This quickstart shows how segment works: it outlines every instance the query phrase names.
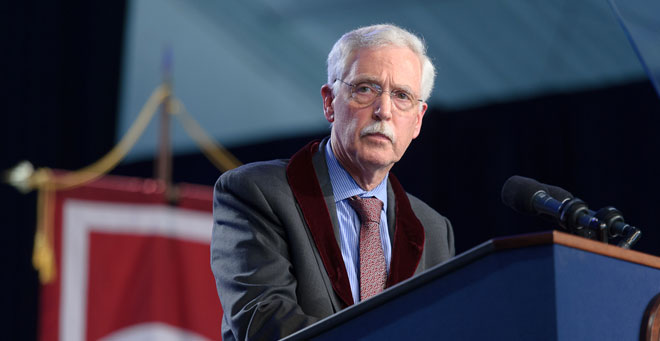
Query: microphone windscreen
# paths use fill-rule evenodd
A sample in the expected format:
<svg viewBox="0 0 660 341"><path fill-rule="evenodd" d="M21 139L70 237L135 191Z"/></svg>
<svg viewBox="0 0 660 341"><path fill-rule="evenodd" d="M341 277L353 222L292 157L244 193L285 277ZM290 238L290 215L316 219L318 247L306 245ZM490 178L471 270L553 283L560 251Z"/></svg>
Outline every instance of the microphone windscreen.
<svg viewBox="0 0 660 341"><path fill-rule="evenodd" d="M503 185L501 194L502 202L519 213L531 214L535 214L537 213L533 205L533 196L540 191L548 192L548 189L544 185L533 179L515 175L507 180Z"/></svg>
<svg viewBox="0 0 660 341"><path fill-rule="evenodd" d="M542 184L548 189L548 194L553 198L561 202L563 202L568 199L573 199L574 197L571 193L560 187L550 185L546 184Z"/></svg>

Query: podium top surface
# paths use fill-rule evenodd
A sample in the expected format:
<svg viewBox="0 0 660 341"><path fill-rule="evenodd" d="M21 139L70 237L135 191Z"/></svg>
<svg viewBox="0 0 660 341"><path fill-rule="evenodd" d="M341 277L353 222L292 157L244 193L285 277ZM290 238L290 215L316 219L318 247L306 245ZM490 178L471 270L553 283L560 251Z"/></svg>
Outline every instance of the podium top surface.
<svg viewBox="0 0 660 341"><path fill-rule="evenodd" d="M527 247L539 245L556 244L582 250L589 252L655 268L660 270L660 257L655 256L632 250L622 248L614 245L610 245L600 242L558 231L547 231L545 232L535 233L498 238L492 239L484 244L492 243L494 250L501 250Z"/></svg>

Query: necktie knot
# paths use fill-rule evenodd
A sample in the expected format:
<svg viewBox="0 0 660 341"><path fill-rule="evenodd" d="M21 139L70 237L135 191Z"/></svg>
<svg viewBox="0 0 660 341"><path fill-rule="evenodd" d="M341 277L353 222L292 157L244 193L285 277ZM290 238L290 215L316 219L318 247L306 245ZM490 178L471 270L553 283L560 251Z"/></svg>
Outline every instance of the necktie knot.
<svg viewBox="0 0 660 341"><path fill-rule="evenodd" d="M367 198L362 198L355 196L348 201L351 206L356 212L360 218L360 221L364 224L369 223L373 223L380 224L380 214L383 206L383 202L375 197Z"/></svg>

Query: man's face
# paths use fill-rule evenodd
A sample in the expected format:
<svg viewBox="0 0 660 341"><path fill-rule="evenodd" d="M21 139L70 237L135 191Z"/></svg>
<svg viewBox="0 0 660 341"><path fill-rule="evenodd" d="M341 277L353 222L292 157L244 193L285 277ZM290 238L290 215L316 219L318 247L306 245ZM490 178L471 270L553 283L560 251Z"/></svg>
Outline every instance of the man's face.
<svg viewBox="0 0 660 341"><path fill-rule="evenodd" d="M416 54L406 47L386 46L375 48L367 48L356 51L351 64L347 66L348 70L345 74L343 81L353 84L364 82L379 84L385 92L369 105L358 104L351 94L351 87L337 82L338 89L336 96L332 95L330 87L326 85L322 89L325 118L334 125L331 133L333 151L344 167L352 174L364 174L366 170L390 169L402 156L412 140L419 135L424 114L428 104L416 102L412 109L403 111L396 107L389 94L393 90L406 90L419 99L421 88L421 64ZM374 126L391 131L390 137L380 133L364 133Z"/></svg>

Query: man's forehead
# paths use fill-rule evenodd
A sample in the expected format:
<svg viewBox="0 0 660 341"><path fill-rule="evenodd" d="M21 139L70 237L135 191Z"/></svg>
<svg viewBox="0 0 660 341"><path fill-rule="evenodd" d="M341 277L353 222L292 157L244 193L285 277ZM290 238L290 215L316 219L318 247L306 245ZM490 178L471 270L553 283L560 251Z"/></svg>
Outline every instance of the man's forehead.
<svg viewBox="0 0 660 341"><path fill-rule="evenodd" d="M387 46L371 48L362 48L354 52L348 71L345 75L351 82L372 82L381 84L393 82L393 86L419 89L421 85L421 63L418 56L408 47L391 46Z"/></svg>

